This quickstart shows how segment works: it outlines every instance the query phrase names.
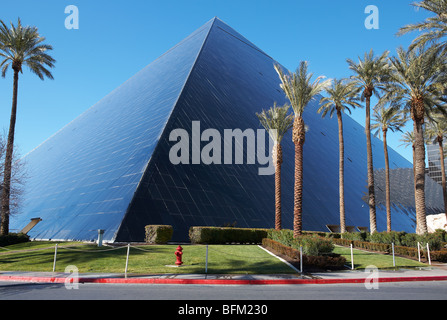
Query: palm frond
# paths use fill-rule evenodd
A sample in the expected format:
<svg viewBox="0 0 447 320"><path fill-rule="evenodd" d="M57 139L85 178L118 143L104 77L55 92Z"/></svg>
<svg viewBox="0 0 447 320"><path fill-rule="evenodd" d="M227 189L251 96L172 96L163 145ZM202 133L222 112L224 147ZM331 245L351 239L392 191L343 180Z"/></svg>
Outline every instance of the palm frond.
<svg viewBox="0 0 447 320"><path fill-rule="evenodd" d="M331 86L325 89L327 96L320 99L320 103L321 105L317 112L322 114L322 117L325 117L329 111L330 116L332 117L334 112L338 110L342 112L347 112L351 113L351 109L361 107L359 103L358 92L358 87L356 86L356 82L345 79L337 80L338 79L333 79Z"/></svg>
<svg viewBox="0 0 447 320"><path fill-rule="evenodd" d="M444 85L446 65L435 50L421 48L411 51L407 51L400 47L397 50L397 56L390 57L390 63L392 70L391 77L384 87L384 94L380 99L378 105L381 106L388 104L395 106L414 116L414 107L416 102L423 104L425 114L420 116L430 118L432 113L437 111L445 113L446 104L441 98L445 89L445 83Z"/></svg>
<svg viewBox="0 0 447 320"><path fill-rule="evenodd" d="M408 50L411 50L429 45L437 45L442 51L446 52L447 48L447 43L446 39L447 31L447 0L424 0L420 2L415 2L411 4L416 8L421 8L433 14L434 15L421 22L413 24L409 24L399 29L397 36L400 36L412 32L417 31L422 33L416 37L410 45Z"/></svg>
<svg viewBox="0 0 447 320"><path fill-rule="evenodd" d="M290 106L286 104L283 106L277 106L276 101L273 106L267 110L262 110L262 112L256 114L262 125L268 132L270 136L275 143L280 143L288 130L293 127L294 116L288 113Z"/></svg>
<svg viewBox="0 0 447 320"><path fill-rule="evenodd" d="M438 113L433 115L432 120L427 124L425 128L425 132L427 136L427 140L434 144L438 142L438 139L442 141L444 136L447 136L447 120L445 116L442 114Z"/></svg>
<svg viewBox="0 0 447 320"><path fill-rule="evenodd" d="M350 70L355 74L350 78L353 79L359 88L363 88L362 97L362 102L366 95L377 94L376 90L381 90L386 82L389 81L391 71L388 60L389 51L384 51L381 55L376 57L372 49L370 51L364 54L363 60L359 57L357 63L350 59L346 60Z"/></svg>
<svg viewBox="0 0 447 320"><path fill-rule="evenodd" d="M408 147L413 145L415 140L414 136L414 132L410 131L405 131L407 132L404 132L400 141L403 142L400 146Z"/></svg>
<svg viewBox="0 0 447 320"><path fill-rule="evenodd" d="M277 63L274 66L282 82L280 86L289 100L296 117L297 116L302 116L305 106L311 101L330 84L330 80L322 80L326 77L321 76L312 81L313 73L308 72L308 61L301 61L295 73L284 73L283 69Z"/></svg>
<svg viewBox="0 0 447 320"><path fill-rule="evenodd" d="M370 129L375 130L373 134L377 137L381 138L381 133L385 130L390 130L393 132L398 131L402 131L402 129L408 120L404 113L396 106L390 106L386 107L382 106L377 106L379 107L374 108L373 118L373 122Z"/></svg>
<svg viewBox="0 0 447 320"><path fill-rule="evenodd" d="M46 77L52 79L54 79L49 69L54 67L55 61L47 52L53 50L52 46L44 43L45 37L40 36L37 28L30 26L23 26L19 18L16 26L11 22L10 28L0 19L0 58L3 59L0 65L2 68L2 76L5 76L9 66L16 71L23 72L22 66L25 65L42 80Z"/></svg>

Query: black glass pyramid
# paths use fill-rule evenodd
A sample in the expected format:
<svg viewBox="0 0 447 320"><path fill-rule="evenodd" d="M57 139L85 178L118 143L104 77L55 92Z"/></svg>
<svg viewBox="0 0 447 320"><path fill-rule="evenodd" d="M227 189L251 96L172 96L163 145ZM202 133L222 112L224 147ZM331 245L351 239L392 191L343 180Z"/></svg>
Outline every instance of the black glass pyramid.
<svg viewBox="0 0 447 320"><path fill-rule="evenodd" d="M104 241L144 241L144 226L151 224L168 224L174 227L173 240L187 241L189 226L274 227L274 175L258 175L261 166L244 153L242 164L237 164L235 151L229 164L225 164L223 152L221 164L194 163L194 152L189 155L189 164L173 164L168 155L177 141L171 141L170 134L177 129L183 129L192 136L194 124L200 123L200 130L213 129L222 134L221 146L225 143L223 136L226 129L256 130L261 128L255 113L272 106L275 101L281 105L287 101L279 86L279 79L273 67L274 60L219 19L214 18L152 63L43 143L25 157L30 178L27 182L21 214L11 218L11 229L21 230L33 217L43 219L28 234L36 239L71 240L95 240L99 229L104 229ZM304 149L304 177L303 226L305 230L328 231L327 225L338 225L338 131L336 119L323 119L316 112L318 105L313 102L305 112L305 120L309 128ZM369 227L369 213L366 198L366 141L363 127L345 115L344 120L345 142L345 189L347 226ZM412 196L412 165L393 150L389 150L392 174L393 229L415 232L415 211ZM292 228L293 197L294 147L289 133L283 140L284 157L282 183L283 227ZM386 229L386 216L384 204L383 146L381 140L373 139L374 163L376 169L377 217L379 231ZM437 213L442 207L441 189L437 184L427 178L429 212ZM207 145L207 141L201 141L200 149Z"/></svg>

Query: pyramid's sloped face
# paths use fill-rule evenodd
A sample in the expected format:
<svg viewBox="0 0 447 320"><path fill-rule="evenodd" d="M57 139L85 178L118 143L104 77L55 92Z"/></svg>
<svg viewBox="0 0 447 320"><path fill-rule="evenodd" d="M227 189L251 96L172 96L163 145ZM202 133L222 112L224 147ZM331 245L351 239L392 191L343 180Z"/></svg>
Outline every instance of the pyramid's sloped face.
<svg viewBox="0 0 447 320"><path fill-rule="evenodd" d="M121 222L143 173L209 30L210 24L207 24L137 74L61 130L25 157L29 176L26 186L22 213L11 220L11 229L20 230L28 224L30 218L41 217L42 221L28 233L32 238L47 239L76 239L83 240L96 239L99 229L105 230L104 240L112 240Z"/></svg>
<svg viewBox="0 0 447 320"><path fill-rule="evenodd" d="M176 143L168 140L171 131L181 128L191 134L192 121L200 121L200 132L209 129L217 129L222 136L222 148L224 144L223 137L225 129L261 129L258 118L254 114L264 108L268 108L276 101L284 103L285 99L279 87L278 77L273 67L273 60L220 21L216 20L173 113L148 168L147 173L123 223L122 229L118 235L118 241L127 241L131 239L142 239L144 235L144 224L166 224L174 226L174 240L188 240L188 226L214 225L218 226L231 225L235 222L237 227L263 227L271 225L274 194L273 189L273 176L258 176L258 165L246 165L247 161L245 153L243 164L223 164L218 165L192 164L192 151L189 165L173 165L169 158L170 149ZM205 146L207 142L202 142L201 147ZM222 149L222 163L224 154Z"/></svg>
<svg viewBox="0 0 447 320"><path fill-rule="evenodd" d="M257 147L265 136L256 136L256 129L262 129L255 113L270 108L276 101L280 106L286 102L272 58L218 19L214 19L198 31L150 65L35 150L27 157L31 175L22 216L15 217L14 228L23 228L31 218L40 217L44 219L30 233L31 237L90 240L96 237L98 229L105 229L105 239L119 241L144 241L144 225L165 224L174 226L173 240L187 241L189 226L274 227L274 175L259 175L260 162L256 155L254 164L248 163L246 140L242 143L244 152L242 164L236 164L235 140L230 144L233 150L230 164L225 164L225 130L253 130ZM327 231L326 225L339 225L338 160L338 125L336 119L323 119L316 112L319 104L314 101L307 106L304 117L309 129L304 147L303 229ZM367 192L366 165L366 141L363 127L344 115L345 159L345 193L346 225L357 227L369 227L369 212L365 196ZM390 148L390 157L393 211L393 229L415 232L415 211L411 196L413 185L411 164ZM290 132L283 138L282 193L283 228L292 228L293 214L294 148ZM376 171L377 222L379 230L386 230L386 216L384 204L383 145L379 139L373 139L374 164ZM200 138L206 129L212 129L219 134L221 156L219 164L205 164L200 153L210 142ZM188 164L174 164L169 154L178 141L170 139L170 134L179 128L188 134ZM443 207L440 186L427 204L431 208ZM199 154L193 152L193 123L199 124Z"/></svg>
<svg viewBox="0 0 447 320"><path fill-rule="evenodd" d="M221 135L221 145L224 146L224 129L257 129L261 128L255 113L272 106L275 101L281 105L286 102L284 95L279 86L280 81L274 69L272 59L226 25L220 21L216 20L157 148L118 235L117 239L121 241L140 240L144 238L143 226L149 224L166 224L174 226L174 240L187 240L189 226L216 226L235 225L239 227L274 227L274 177L258 175L259 164L247 164L247 157L241 165L235 164L234 153L232 165L220 164L192 164L192 153L189 158L189 164L172 164L169 158L169 151L178 141L169 141L169 134L180 127L188 133L192 145L193 120L200 122L200 132L209 129L216 129ZM327 231L326 225L339 225L338 162L338 127L336 119L323 119L316 112L318 104L312 101L305 113L305 121L309 127L304 148L304 175L303 226L305 230ZM347 226L369 227L369 209L364 197L367 192L366 167L366 141L363 127L345 115L345 198ZM282 219L284 228L292 228L293 214L294 148L290 131L283 140L282 193ZM403 192L409 194L412 190L401 188L392 192L394 209L393 224L396 230L414 231L414 208L408 202L401 204L400 197ZM386 230L386 215L384 207L383 183L378 182L383 190L378 189L378 230ZM375 169L379 172L384 169L383 145L380 140L374 139ZM411 164L394 151L390 150L391 169L406 168L411 171ZM401 179L393 180L394 184L408 185L413 179L406 173ZM201 150L210 142L201 141ZM221 164L224 162L224 151L222 146Z"/></svg>

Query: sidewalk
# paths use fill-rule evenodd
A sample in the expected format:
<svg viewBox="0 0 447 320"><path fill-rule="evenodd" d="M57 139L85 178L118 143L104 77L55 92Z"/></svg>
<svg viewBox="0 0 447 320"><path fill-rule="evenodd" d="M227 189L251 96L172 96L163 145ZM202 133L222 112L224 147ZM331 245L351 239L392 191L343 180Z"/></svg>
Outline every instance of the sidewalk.
<svg viewBox="0 0 447 320"><path fill-rule="evenodd" d="M348 270L307 274L302 275L298 274L266 275L248 275L182 274L142 275L127 274L127 278L122 274L79 274L78 281L80 283L140 284L187 284L210 285L276 285L299 284L324 284L357 283L365 283L365 281L392 282L427 281L447 281L447 266L444 264L440 264L421 269L412 269L388 270L371 272L367 271L354 271ZM72 274L47 272L0 272L0 281L24 282L39 283L63 283L72 281Z"/></svg>

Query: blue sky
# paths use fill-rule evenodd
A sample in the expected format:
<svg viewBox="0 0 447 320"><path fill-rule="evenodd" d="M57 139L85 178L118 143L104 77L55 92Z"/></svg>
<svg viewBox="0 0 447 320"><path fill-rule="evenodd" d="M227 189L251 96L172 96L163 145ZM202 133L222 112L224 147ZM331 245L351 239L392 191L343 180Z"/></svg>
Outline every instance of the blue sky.
<svg viewBox="0 0 447 320"><path fill-rule="evenodd" d="M356 59L372 48L378 55L388 49L393 55L399 46L407 47L416 34L395 37L399 27L424 20L428 16L427 12L415 10L407 0L317 0L313 1L293 0L178 0L163 1L143 0L114 1L92 0L79 1L71 0L15 0L1 3L0 19L8 23L20 17L24 25L35 25L53 48L52 55L57 61L53 73L55 79L42 81L25 68L19 79L18 116L16 130L16 144L21 155L26 154L147 65L213 17L217 16L290 70L295 70L300 60L307 60L314 75L324 75L331 78L342 78L351 76L345 58ZM5 79L0 78L0 130L8 131L12 92L12 73L8 72ZM76 5L79 10L79 30L65 29L65 8L69 5ZM379 29L366 29L364 23L369 14L364 12L367 5L375 5L379 10ZM399 147L401 134L390 134L388 144L412 162L411 148ZM364 126L364 108L353 112L352 117ZM413 129L410 122L407 129Z"/></svg>

